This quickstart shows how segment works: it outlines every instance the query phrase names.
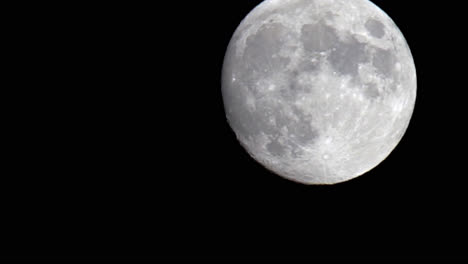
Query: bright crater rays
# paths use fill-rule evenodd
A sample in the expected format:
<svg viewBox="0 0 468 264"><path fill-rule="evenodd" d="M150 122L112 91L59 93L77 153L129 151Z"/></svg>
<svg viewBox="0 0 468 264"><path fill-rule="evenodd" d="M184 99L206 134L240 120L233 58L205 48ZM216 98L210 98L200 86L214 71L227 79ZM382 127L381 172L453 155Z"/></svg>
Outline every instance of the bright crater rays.
<svg viewBox="0 0 468 264"><path fill-rule="evenodd" d="M398 144L407 129L412 114L416 97L416 71L410 50L403 35L391 19L379 8L367 0L266 0L254 9L241 23L235 32L227 50L223 67L222 90L227 118L239 141L251 156L268 169L285 178L306 184L332 184L346 181L366 173L384 160Z"/></svg>

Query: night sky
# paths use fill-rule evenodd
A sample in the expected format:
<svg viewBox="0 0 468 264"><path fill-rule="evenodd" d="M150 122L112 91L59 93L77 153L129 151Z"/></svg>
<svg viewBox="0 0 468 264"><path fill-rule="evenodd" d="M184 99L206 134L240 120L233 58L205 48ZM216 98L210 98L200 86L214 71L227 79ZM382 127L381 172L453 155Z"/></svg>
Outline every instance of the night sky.
<svg viewBox="0 0 468 264"><path fill-rule="evenodd" d="M268 171L252 159L239 144L225 117L221 93L221 71L224 54L231 36L240 22L260 1L246 0L220 1L179 1L134 4L129 2L48 4L18 4L8 9L5 41L10 45L4 52L12 59L4 73L10 81L4 81L3 126L8 135L4 137L1 193L3 226L1 236L0 259L147 259L151 260L236 259L288 259L324 260L345 259L466 258L467 236L465 154L466 145L464 81L464 51L462 15L454 0L437 4L402 1L373 1L393 19L405 36L414 57L418 78L418 96L413 117L404 138L388 158L372 171L351 181L332 186L307 186L286 180Z"/></svg>

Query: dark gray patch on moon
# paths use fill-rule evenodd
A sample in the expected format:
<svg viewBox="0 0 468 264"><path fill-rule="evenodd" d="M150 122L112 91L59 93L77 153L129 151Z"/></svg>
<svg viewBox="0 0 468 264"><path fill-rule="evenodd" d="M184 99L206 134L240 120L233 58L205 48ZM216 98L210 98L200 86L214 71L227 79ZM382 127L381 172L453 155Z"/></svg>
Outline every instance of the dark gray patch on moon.
<svg viewBox="0 0 468 264"><path fill-rule="evenodd" d="M377 99L379 96L380 98L380 93L378 89L376 84L374 83L369 83L364 86L364 95L368 98L372 100L373 99Z"/></svg>
<svg viewBox="0 0 468 264"><path fill-rule="evenodd" d="M334 47L334 43L338 43L338 38L334 28L327 25L321 22L314 24L304 24L301 30L301 35L300 39L304 46L304 49L309 52L321 52L326 51Z"/></svg>
<svg viewBox="0 0 468 264"><path fill-rule="evenodd" d="M274 156L282 156L285 154L285 150L284 146L280 143L279 143L277 139L275 139L266 146L269 153L273 155Z"/></svg>
<svg viewBox="0 0 468 264"><path fill-rule="evenodd" d="M379 21L374 19L370 19L365 23L365 27L371 35L377 38L382 38L385 34L384 25Z"/></svg>
<svg viewBox="0 0 468 264"><path fill-rule="evenodd" d="M376 48L375 53L374 52L372 63L373 61L373 66L383 75L387 77L392 77L392 75L396 61L395 55L389 50L382 49L378 48Z"/></svg>
<svg viewBox="0 0 468 264"><path fill-rule="evenodd" d="M306 120L300 120L300 121L293 125L293 126L289 127L289 131L290 135L300 143L303 145L311 143L318 137L318 132L314 129L312 129L312 128L308 122L303 122Z"/></svg>
<svg viewBox="0 0 468 264"><path fill-rule="evenodd" d="M309 115L307 115L301 110L296 107L292 108L293 113L297 116L297 120L293 120L287 127L290 135L299 142L304 145L312 143L316 141L319 136L318 130L313 128L311 125L312 117Z"/></svg>
<svg viewBox="0 0 468 264"><path fill-rule="evenodd" d="M295 101L298 96L305 94L310 93L312 89L312 84L310 83L307 84L301 83L299 79L301 74L315 75L320 65L317 61L315 61L304 59L295 66L293 70L289 73L287 78L286 85L282 87L280 87L279 92L280 96L284 99L288 101Z"/></svg>
<svg viewBox="0 0 468 264"><path fill-rule="evenodd" d="M285 39L288 33L285 27L277 23L263 25L256 34L248 37L246 41L246 47L244 53L244 64L247 71L252 71L264 74L272 73L276 73L284 68L291 59L279 56L271 56L274 54L278 54L285 42L280 39Z"/></svg>
<svg viewBox="0 0 468 264"><path fill-rule="evenodd" d="M316 71L319 69L320 65L321 64L317 61L314 61L306 59L302 60L301 61L293 72L296 76L300 73L303 72L307 72L311 73Z"/></svg>
<svg viewBox="0 0 468 264"><path fill-rule="evenodd" d="M333 68L338 72L342 74L357 75L359 63L367 62L369 58L366 52L366 44L360 42L352 36L346 42L339 39L334 28L327 25L322 21L315 24L305 24L301 30L301 41L304 45L304 49L308 52L324 52L331 51L329 58L329 60Z"/></svg>
<svg viewBox="0 0 468 264"><path fill-rule="evenodd" d="M253 131L257 134L262 132L267 135L272 136L276 136L278 133L278 128L272 123L270 123L270 117L276 118L281 111L283 109L277 105L275 105L266 101L264 102L261 101L256 103L256 109L254 113L255 117L253 121L255 124L255 128Z"/></svg>
<svg viewBox="0 0 468 264"><path fill-rule="evenodd" d="M285 86L281 87L280 86L279 92L280 96L285 100L289 102L290 101L295 101L298 97L299 96L308 93L311 89L310 84L304 84L299 81L299 72L295 71L291 72L291 76L288 81L287 81Z"/></svg>
<svg viewBox="0 0 468 264"><path fill-rule="evenodd" d="M340 73L346 75L356 76L358 74L358 70L359 64L368 61L368 57L366 51L366 44L360 42L353 37L346 42L340 41L335 43L335 47L332 51L329 58L330 63L335 70Z"/></svg>

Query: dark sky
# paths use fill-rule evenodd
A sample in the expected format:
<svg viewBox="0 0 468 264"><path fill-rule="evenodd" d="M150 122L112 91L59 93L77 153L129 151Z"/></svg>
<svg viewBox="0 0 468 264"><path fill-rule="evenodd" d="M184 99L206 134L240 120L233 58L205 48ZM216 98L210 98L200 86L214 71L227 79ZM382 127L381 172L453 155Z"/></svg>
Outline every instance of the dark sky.
<svg viewBox="0 0 468 264"><path fill-rule="evenodd" d="M224 54L231 35L244 16L261 1L247 0L219 1L175 1L171 3L143 4L112 2L105 4L22 4L9 8L8 30L10 48L3 51L13 58L5 74L13 81L4 83L3 129L7 131L1 188L3 228L1 237L0 258L54 258L63 259L82 258L171 259L269 259L454 258L466 255L467 218L464 212L467 200L466 173L462 168L466 157L464 57L462 15L455 4L409 3L405 1L373 1L393 18L407 39L415 60L418 77L418 96L414 115L404 138L388 159L369 173L352 181L330 187L303 185L285 180L266 170L249 157L236 140L225 119L220 87L221 68Z"/></svg>

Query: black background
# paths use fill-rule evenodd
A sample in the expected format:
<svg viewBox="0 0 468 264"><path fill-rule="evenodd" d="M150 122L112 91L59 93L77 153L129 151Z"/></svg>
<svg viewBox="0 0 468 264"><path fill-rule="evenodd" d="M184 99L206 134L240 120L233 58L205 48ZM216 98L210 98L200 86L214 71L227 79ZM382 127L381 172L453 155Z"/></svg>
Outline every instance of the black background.
<svg viewBox="0 0 468 264"><path fill-rule="evenodd" d="M454 2L410 4L406 1L373 1L393 18L405 36L413 53L418 75L418 98L411 123L402 141L389 157L372 171L354 180L333 186L308 186L288 181L268 171L251 159L238 143L226 120L222 103L220 81L223 56L231 36L240 22L260 1L180 1L171 3L141 4L114 2L105 3L21 4L4 10L10 15L5 26L10 37L3 39L9 46L4 52L9 58L4 87L3 106L4 154L1 190L2 215L1 257L17 259L55 258L60 259L166 259L181 260L204 259L274 259L457 258L466 257L466 172L462 169L465 158L465 122L464 73L463 18Z"/></svg>

